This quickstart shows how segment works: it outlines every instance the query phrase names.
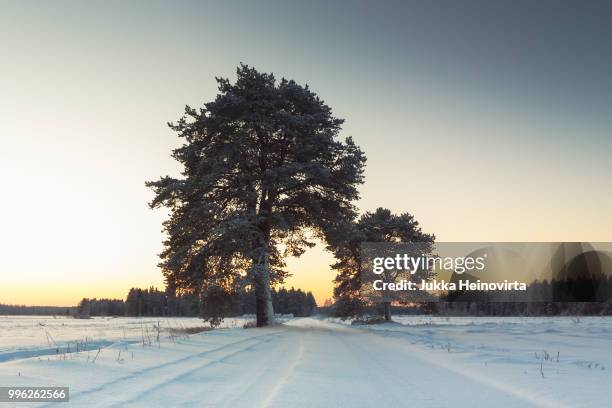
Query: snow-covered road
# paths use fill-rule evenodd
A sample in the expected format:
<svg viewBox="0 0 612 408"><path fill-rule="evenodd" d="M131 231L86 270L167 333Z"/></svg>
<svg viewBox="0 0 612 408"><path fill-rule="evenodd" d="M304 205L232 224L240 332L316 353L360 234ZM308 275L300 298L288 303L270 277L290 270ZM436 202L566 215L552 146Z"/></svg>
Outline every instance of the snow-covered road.
<svg viewBox="0 0 612 408"><path fill-rule="evenodd" d="M290 326L259 330L245 330L243 336L205 347L200 351L114 379L78 393L73 393L72 404L79 406L155 406L163 403L175 406L236 407L396 407L400 406L423 407L445 407L456 406L462 401L472 407L490 407L493 400L496 406L516 407L529 405L525 399L504 392L419 358L414 351L404 344L398 347L375 333L348 328L323 327L317 322L312 326L301 320L298 327Z"/></svg>
<svg viewBox="0 0 612 408"><path fill-rule="evenodd" d="M145 407L168 406L203 407L505 407L557 407L590 405L589 398L569 402L554 393L568 385L562 380L551 378L546 382L537 373L524 371L520 365L504 364L501 369L481 363L465 364L465 352L454 353L425 345L385 331L351 327L317 319L305 318L290 321L276 327L261 329L230 329L201 333L176 341L147 346L135 343L116 343L104 349L93 363L94 351L75 353L69 356L47 356L9 361L0 364L0 384L5 385L66 385L70 387L70 406L89 407ZM609 398L604 395L591 395L591 401L610 402ZM609 377L606 372L602 388Z"/></svg>

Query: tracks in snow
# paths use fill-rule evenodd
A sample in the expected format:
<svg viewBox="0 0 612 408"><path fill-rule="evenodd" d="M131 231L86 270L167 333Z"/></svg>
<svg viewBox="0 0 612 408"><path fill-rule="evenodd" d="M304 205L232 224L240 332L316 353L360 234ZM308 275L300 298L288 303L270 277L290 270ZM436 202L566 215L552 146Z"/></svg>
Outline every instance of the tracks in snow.
<svg viewBox="0 0 612 408"><path fill-rule="evenodd" d="M274 331L269 333L246 337L240 340L218 346L207 350L158 365L137 370L128 374L100 384L94 387L71 395L71 404L78 406L116 406L120 407L135 403L152 392L177 382L207 367L217 364L222 363L229 358L248 351L263 343L271 341L274 336L278 336L283 331Z"/></svg>
<svg viewBox="0 0 612 408"><path fill-rule="evenodd" d="M357 407L385 406L402 407L414 406L433 408L468 403L472 408L489 407L493 400L497 406L542 406L538 401L524 397L491 383L480 381L472 375L439 364L426 354L432 351L411 344L404 339L392 338L360 329L315 326L309 327L280 326L268 329L226 331L215 336L204 334L193 337L193 343L185 347L195 347L194 352L164 363L142 368L71 394L71 406L155 407L159 406L212 407L250 407L269 408L290 406L294 408L318 406ZM199 347L210 340L222 343L200 351Z"/></svg>

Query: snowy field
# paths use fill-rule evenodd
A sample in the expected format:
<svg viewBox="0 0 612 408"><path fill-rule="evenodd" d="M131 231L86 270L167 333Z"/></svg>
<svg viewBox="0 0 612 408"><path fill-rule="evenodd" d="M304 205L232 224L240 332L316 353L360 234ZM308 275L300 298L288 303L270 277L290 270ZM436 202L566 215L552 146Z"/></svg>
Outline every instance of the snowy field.
<svg viewBox="0 0 612 408"><path fill-rule="evenodd" d="M368 326L351 326L349 322L320 318L287 319L282 325L264 329L242 329L247 319L227 319L223 329L188 335L182 334L186 328L204 326L199 319L180 318L176 319L128 318L79 320L62 318L0 316L0 386L70 386L70 403L58 406L89 406L306 407L314 406L329 407L607 407L612 406L612 319L608 317L560 318L472 318L396 317L396 323ZM18 403L18 407L35 405Z"/></svg>
<svg viewBox="0 0 612 408"><path fill-rule="evenodd" d="M170 331L176 332L191 328L207 326L200 318L126 318L96 317L89 319L77 319L65 317L39 316L0 316L0 362L17 358L32 357L50 354L57 354L58 351L76 350L77 344L86 348L96 348L108 346L116 342L134 343L143 341L148 342L151 337L156 337L158 325L162 336L167 337ZM224 320L221 328L242 328L246 322L254 319L238 318Z"/></svg>

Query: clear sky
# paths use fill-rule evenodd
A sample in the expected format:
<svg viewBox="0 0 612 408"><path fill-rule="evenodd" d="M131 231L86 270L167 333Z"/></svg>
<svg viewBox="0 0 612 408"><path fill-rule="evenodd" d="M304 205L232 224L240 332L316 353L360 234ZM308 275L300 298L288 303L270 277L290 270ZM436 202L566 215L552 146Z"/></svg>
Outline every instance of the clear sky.
<svg viewBox="0 0 612 408"><path fill-rule="evenodd" d="M256 2L53 1L0 1L0 251L0 303L74 305L82 297L124 297L130 286L163 285L156 254L161 250L163 211L150 211L146 205L152 196L143 183L164 174L177 175L179 169L168 154L180 142L165 124L180 117L185 104L198 106L216 96L215 76L233 77L239 61L310 85L346 122L343 135L352 135L369 157L359 208L363 211L382 206L415 214L426 232L435 233L440 241L612 241L612 51L612 3L592 1L492 1L352 2L334 1ZM314 292L319 302L331 296L330 256L319 246L288 264L294 275L288 283Z"/></svg>

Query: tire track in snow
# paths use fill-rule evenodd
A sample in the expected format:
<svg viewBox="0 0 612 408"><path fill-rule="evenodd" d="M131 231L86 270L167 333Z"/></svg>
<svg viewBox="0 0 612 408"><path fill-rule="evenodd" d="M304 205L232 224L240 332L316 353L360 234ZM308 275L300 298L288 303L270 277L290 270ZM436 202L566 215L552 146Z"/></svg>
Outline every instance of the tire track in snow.
<svg viewBox="0 0 612 408"><path fill-rule="evenodd" d="M303 340L300 336L299 341L298 352L289 366L285 371L277 384L269 391L268 395L265 399L260 405L261 408L268 408L277 396L280 390L287 384L289 379L293 373L303 357L305 349Z"/></svg>
<svg viewBox="0 0 612 408"><path fill-rule="evenodd" d="M157 383L152 386L147 387L147 391L160 386L160 379L163 378L162 383L180 376L186 372L192 372L234 354L243 352L263 342L266 338L280 334L283 331L276 331L274 332L245 338L194 354L183 357L157 365L145 367L138 370L133 371L127 375L119 377L91 388L72 394L70 403L78 402L83 399L88 399L87 406L95 406L95 401L104 401L101 406L109 406L109 401L102 397L107 397L114 394L112 388L113 387L125 388L128 382L133 382L137 384L135 390L141 394L142 385L147 383L146 378L151 377ZM193 365L194 364L188 364L196 359L202 358L215 353L222 352L230 348L251 342L255 341L255 343L239 349L212 361L207 361ZM164 370L172 368L170 377L163 377ZM125 399L121 401L112 401L111 404L121 404ZM182 370L178 374L174 374L177 372L175 368L176 367ZM52 407L52 404L47 404L42 407ZM95 398L98 394L103 398Z"/></svg>
<svg viewBox="0 0 612 408"><path fill-rule="evenodd" d="M137 389L136 393L130 397L114 404L113 406L120 407L138 402L141 398L147 395L153 390L160 390L176 382L180 382L195 373L201 370L226 361L228 359L252 350L263 343L270 342L272 337L277 336L283 332L277 332L264 335L257 336L249 338L248 340L259 340L254 343L223 355L218 358L213 359L184 370L177 374L174 372L169 376L160 381L158 376L155 377L156 383L143 388Z"/></svg>
<svg viewBox="0 0 612 408"><path fill-rule="evenodd" d="M342 336L334 335L338 337L340 342L345 345L346 349L352 351L352 354L359 357L364 367L369 367L369 370L378 374L373 376L380 384L380 388L389 390L387 397L391 399L393 406L402 406L406 404L406 396L403 391L406 387L405 377L393 367L377 358L373 353L362 345L364 338L367 334L358 329L358 334L353 335L358 337L359 341L355 341L353 336ZM432 408L437 407L443 408L445 407L434 401L432 397L428 395L418 387L412 387L410 390L410 404L415 406ZM385 375L377 375L381 373Z"/></svg>
<svg viewBox="0 0 612 408"><path fill-rule="evenodd" d="M392 340L399 346L395 348L397 352L415 360L415 363L427 365L430 370L440 370L444 372L444 376L445 382L453 382L470 384L470 388L481 392L483 388L498 391L505 395L514 399L523 407L528 406L546 408L571 408L567 405L560 401L553 400L543 396L535 395L524 390L514 388L511 383L505 383L486 376L486 374L476 373L454 365L446 358L444 352L442 355L430 352L429 350L423 351L421 346L412 344L406 339L386 336L384 332L365 330L368 335L381 339ZM391 365L392 369L397 369ZM480 389L477 385L481 385Z"/></svg>
<svg viewBox="0 0 612 408"><path fill-rule="evenodd" d="M210 393L204 392L208 397L207 406L216 407L259 407L270 401L282 387L282 380L289 378L298 363L304 350L296 347L296 343L301 343L301 339L295 340L296 335L302 334L290 328L274 338L274 342L266 343L266 348L260 348L254 353L245 358L238 359L234 356L229 356L226 367L231 373L232 383L226 383L221 387L214 390L214 399ZM217 377L220 373L215 373L211 378Z"/></svg>
<svg viewBox="0 0 612 408"><path fill-rule="evenodd" d="M349 328L344 327L337 331L333 325L309 324L305 320L295 322L309 331L309 345L316 353L303 361L294 377L317 388L317 393L310 393L294 381L288 385L281 401L299 403L304 407L317 406L343 406L362 407L377 406L410 407L442 407L455 406L460 401L468 402L471 407L490 407L493 400L500 406L541 406L530 399L477 380L464 373L451 370L430 360L430 350L412 346L405 340L384 338L365 329ZM445 359L445 355L431 357ZM352 384L360 384L355 389Z"/></svg>

